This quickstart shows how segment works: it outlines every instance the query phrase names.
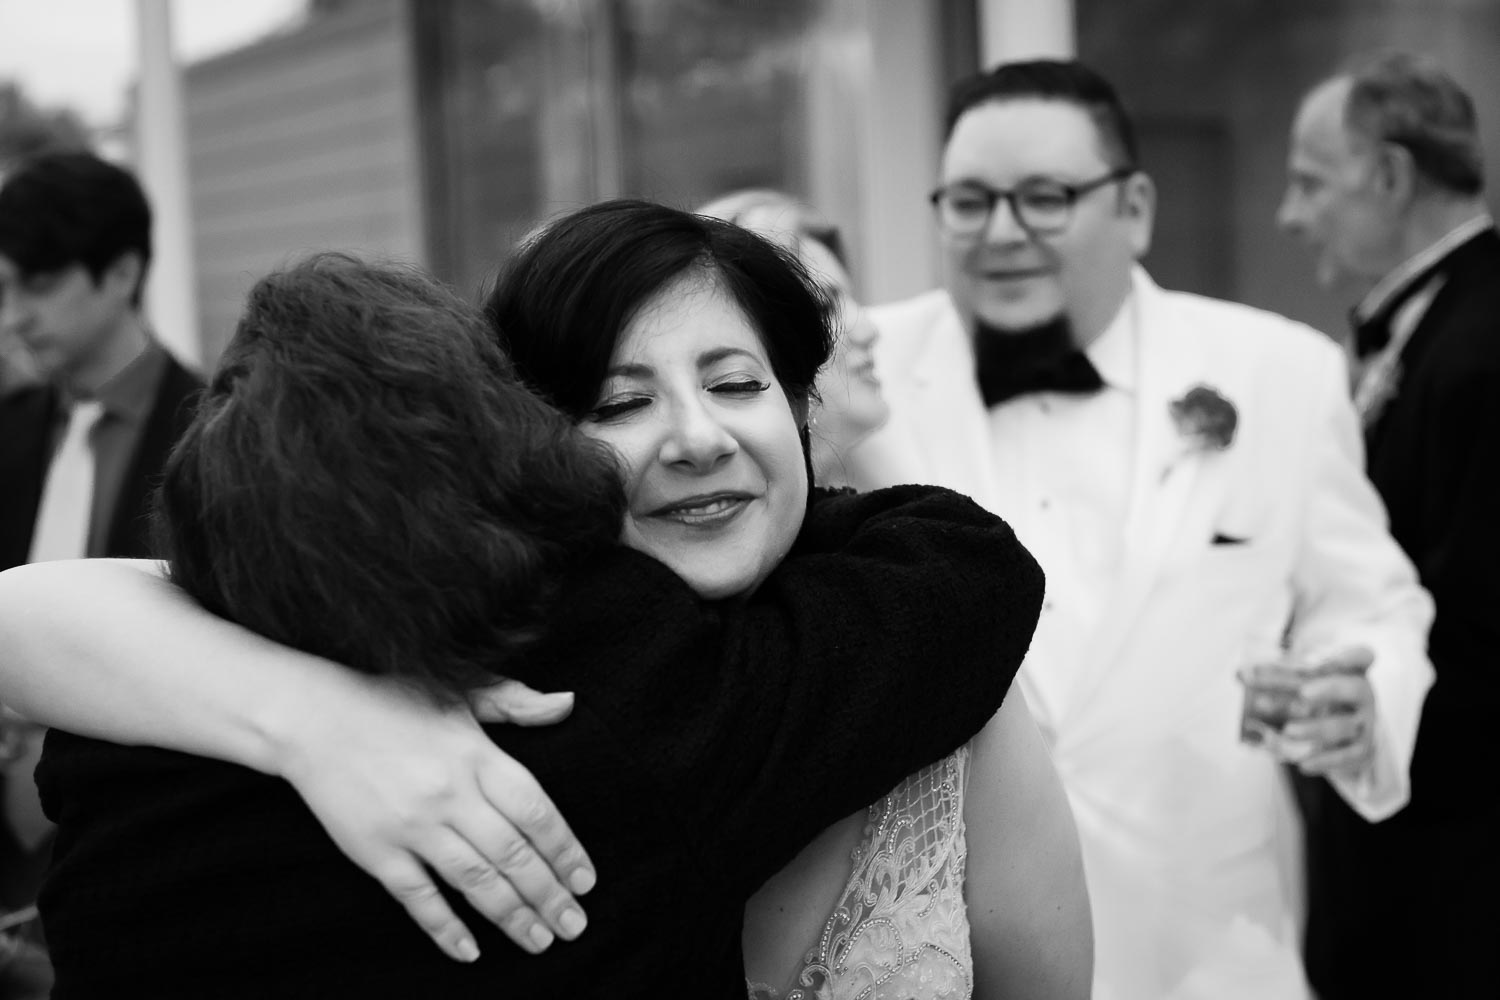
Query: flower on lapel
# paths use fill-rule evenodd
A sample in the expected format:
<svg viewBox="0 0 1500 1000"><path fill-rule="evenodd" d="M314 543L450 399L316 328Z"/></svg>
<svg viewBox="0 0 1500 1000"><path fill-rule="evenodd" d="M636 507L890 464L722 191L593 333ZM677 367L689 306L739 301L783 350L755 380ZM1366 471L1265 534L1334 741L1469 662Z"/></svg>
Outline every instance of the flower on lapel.
<svg viewBox="0 0 1500 1000"><path fill-rule="evenodd" d="M1170 402L1169 407L1171 417L1178 431L1188 442L1190 451L1224 451L1232 444L1238 423L1237 411L1232 403L1211 386L1200 384L1191 388L1180 398Z"/></svg>

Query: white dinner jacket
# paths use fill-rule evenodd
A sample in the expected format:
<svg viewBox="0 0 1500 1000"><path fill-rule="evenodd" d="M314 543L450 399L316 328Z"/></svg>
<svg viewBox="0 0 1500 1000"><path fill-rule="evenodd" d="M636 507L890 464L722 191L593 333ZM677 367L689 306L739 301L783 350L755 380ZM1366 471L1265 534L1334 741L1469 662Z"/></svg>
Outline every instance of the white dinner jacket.
<svg viewBox="0 0 1500 1000"><path fill-rule="evenodd" d="M1046 736L1078 821L1095 914L1097 997L1285 996L1300 974L1294 928L1301 882L1288 868L1296 848L1286 842L1286 791L1271 757L1237 742L1241 691L1234 672L1247 658L1275 647L1290 617L1293 649L1304 653L1361 642L1377 653L1371 676L1379 711L1378 759L1372 780L1339 783L1343 796L1372 821L1389 816L1407 801L1409 765L1423 698L1433 676L1424 649L1433 609L1411 566L1387 532L1383 507L1363 472L1362 444L1339 349L1315 331L1279 316L1232 303L1161 290L1138 268L1131 289L1138 322L1135 439L1130 500L1121 520L1124 566L1081 662L1058 662L1056 653L1034 643L1020 678L1034 715ZM1003 517L989 419L977 389L968 334L945 291L870 310L878 330L877 365L892 412L890 422L849 456L851 480L862 489L902 482L929 482L962 491ZM1169 403L1196 385L1211 386L1236 406L1240 426L1226 451L1189 451L1170 418Z"/></svg>

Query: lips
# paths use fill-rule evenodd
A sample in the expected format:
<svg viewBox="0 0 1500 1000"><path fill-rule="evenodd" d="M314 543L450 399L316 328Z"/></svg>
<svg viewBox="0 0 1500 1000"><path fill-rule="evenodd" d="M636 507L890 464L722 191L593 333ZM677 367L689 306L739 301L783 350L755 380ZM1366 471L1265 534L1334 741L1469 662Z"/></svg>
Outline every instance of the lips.
<svg viewBox="0 0 1500 1000"><path fill-rule="evenodd" d="M737 491L721 491L713 493L696 495L676 500L650 511L648 517L670 521L693 527L711 527L720 525L734 519L754 498L751 494Z"/></svg>
<svg viewBox="0 0 1500 1000"><path fill-rule="evenodd" d="M981 277L987 280L998 281L1015 281L1044 276L1050 273L1050 269L1038 267L1037 268L1003 269L983 269L978 272Z"/></svg>

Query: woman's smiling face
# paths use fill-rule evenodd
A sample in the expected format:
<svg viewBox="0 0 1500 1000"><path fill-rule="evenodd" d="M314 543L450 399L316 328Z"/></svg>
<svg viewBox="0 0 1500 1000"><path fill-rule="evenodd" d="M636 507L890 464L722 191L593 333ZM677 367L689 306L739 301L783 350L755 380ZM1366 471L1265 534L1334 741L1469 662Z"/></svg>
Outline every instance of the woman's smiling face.
<svg viewBox="0 0 1500 1000"><path fill-rule="evenodd" d="M611 445L622 459L629 506L622 541L667 564L706 599L722 599L752 591L785 556L800 529L806 507L808 484L797 413L774 375L762 341L744 313L711 276L695 271L672 280L642 307L620 333L596 407L580 425L585 434Z"/></svg>

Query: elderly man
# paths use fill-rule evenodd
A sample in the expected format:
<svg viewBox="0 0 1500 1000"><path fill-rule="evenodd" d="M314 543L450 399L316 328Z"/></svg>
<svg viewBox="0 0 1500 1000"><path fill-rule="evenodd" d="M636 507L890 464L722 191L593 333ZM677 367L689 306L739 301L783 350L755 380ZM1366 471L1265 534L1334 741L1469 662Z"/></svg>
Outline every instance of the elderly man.
<svg viewBox="0 0 1500 1000"><path fill-rule="evenodd" d="M1500 754L1492 732L1493 713L1500 704L1500 627L1494 616L1500 595L1500 237L1482 199L1481 146L1471 99L1449 76L1427 61L1392 53L1365 60L1314 88L1302 104L1292 132L1288 187L1278 221L1315 248L1319 280L1358 299L1355 309L1356 404L1363 416L1370 476L1390 511L1392 531L1437 602L1429 653L1438 677L1423 710L1412 768L1412 803L1391 821L1372 826L1320 781L1299 788L1307 817L1309 877L1308 972L1323 1000L1381 995L1482 996L1496 991L1492 953L1500 932L1495 900L1500 897Z"/></svg>
<svg viewBox="0 0 1500 1000"><path fill-rule="evenodd" d="M1329 339L1284 318L1234 304L1161 290L1136 263L1151 243L1155 190L1139 162L1130 124L1110 84L1076 61L1005 64L954 88L938 189L931 195L946 257L949 287L872 312L883 335L877 351L893 419L851 459L862 486L921 480L960 489L1007 518L1047 571L1050 594L1022 677L1026 695L1048 740L1077 819L1094 913L1097 1000L1306 996L1295 924L1297 825L1277 757L1328 779L1359 816L1381 821L1405 805L1409 757L1430 669L1423 654L1432 605L1386 530L1380 501L1366 479L1343 358ZM1269 662L1288 666L1292 722L1251 725L1260 746L1242 743L1240 670Z"/></svg>

